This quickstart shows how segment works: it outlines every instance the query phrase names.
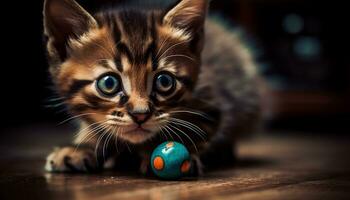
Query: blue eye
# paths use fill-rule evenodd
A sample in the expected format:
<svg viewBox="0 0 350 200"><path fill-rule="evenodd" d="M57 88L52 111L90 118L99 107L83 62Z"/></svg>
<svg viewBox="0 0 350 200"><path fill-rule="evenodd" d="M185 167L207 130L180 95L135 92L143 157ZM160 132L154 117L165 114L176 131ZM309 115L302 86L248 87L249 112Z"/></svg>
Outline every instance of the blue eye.
<svg viewBox="0 0 350 200"><path fill-rule="evenodd" d="M158 75L155 81L155 86L157 91L162 94L167 94L172 93L176 86L176 82L174 77L168 74L161 74L159 75Z"/></svg>
<svg viewBox="0 0 350 200"><path fill-rule="evenodd" d="M121 85L119 79L116 77L111 75L108 75L104 76L97 81L97 87L99 90L101 92L106 95L114 95L120 91L121 87Z"/></svg>

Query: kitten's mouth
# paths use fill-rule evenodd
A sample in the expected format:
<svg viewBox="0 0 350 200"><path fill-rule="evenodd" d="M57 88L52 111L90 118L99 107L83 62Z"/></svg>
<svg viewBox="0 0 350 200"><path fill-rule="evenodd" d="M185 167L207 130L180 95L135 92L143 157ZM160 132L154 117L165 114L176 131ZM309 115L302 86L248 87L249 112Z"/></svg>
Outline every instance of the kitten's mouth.
<svg viewBox="0 0 350 200"><path fill-rule="evenodd" d="M144 142L154 136L156 133L154 130L150 129L148 129L148 126L144 125L138 125L135 124L125 127L121 134L118 135L123 138L123 139L135 144L139 144Z"/></svg>
<svg viewBox="0 0 350 200"><path fill-rule="evenodd" d="M146 134L147 133L151 133L151 131L142 127L143 126L138 126L135 128L130 128L132 129L125 132L126 133L137 133L142 134L142 133Z"/></svg>

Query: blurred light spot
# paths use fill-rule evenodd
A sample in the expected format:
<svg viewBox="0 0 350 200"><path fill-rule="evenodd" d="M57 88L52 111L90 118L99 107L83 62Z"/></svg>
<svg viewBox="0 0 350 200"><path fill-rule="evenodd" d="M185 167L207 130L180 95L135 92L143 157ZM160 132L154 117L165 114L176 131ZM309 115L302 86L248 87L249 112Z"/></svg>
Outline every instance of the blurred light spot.
<svg viewBox="0 0 350 200"><path fill-rule="evenodd" d="M294 50L295 54L303 59L311 59L317 57L319 57L321 52L321 44L319 40L319 39L312 37L299 37L294 44Z"/></svg>
<svg viewBox="0 0 350 200"><path fill-rule="evenodd" d="M293 14L288 14L284 19L283 23L283 27L285 31L291 34L296 34L300 32L301 32L304 27L304 20L299 15Z"/></svg>

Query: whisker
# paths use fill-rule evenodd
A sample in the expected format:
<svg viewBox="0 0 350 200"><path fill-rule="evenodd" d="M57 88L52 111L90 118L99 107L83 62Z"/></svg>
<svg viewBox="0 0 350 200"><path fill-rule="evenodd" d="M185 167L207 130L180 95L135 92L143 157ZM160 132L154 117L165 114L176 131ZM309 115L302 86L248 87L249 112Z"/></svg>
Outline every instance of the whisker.
<svg viewBox="0 0 350 200"><path fill-rule="evenodd" d="M195 143L189 135L184 132L180 129L175 126L172 126L170 123L169 126L171 126L183 134L187 137L194 147L196 152L198 152L198 151L197 147Z"/></svg>
<svg viewBox="0 0 350 200"><path fill-rule="evenodd" d="M169 135L173 142L174 140L174 138L173 137L168 130L164 127L160 127L161 129L166 131L166 133L169 133L166 135ZM164 128L165 129L163 129L163 128Z"/></svg>
<svg viewBox="0 0 350 200"><path fill-rule="evenodd" d="M171 119L177 121L177 122L187 124L187 125L192 127L196 129L198 130L196 131L200 131L203 135L204 136L205 136L208 134L204 131L198 126L190 122L180 119L171 117Z"/></svg>
<svg viewBox="0 0 350 200"><path fill-rule="evenodd" d="M65 102L61 102L56 104L50 104L44 106L47 108L56 108L62 106L66 104Z"/></svg>
<svg viewBox="0 0 350 200"><path fill-rule="evenodd" d="M180 113L186 113L195 115L200 116L208 120L213 121L214 121L210 116L202 112L187 110L174 110L176 111L171 111L168 113L175 113L173 114Z"/></svg>
<svg viewBox="0 0 350 200"><path fill-rule="evenodd" d="M158 56L163 48L166 42L169 40L171 36L169 34L167 37L162 43L155 57L159 57Z"/></svg>
<svg viewBox="0 0 350 200"><path fill-rule="evenodd" d="M68 112L68 108L66 107L63 108L59 110L55 111L55 114L67 113Z"/></svg>
<svg viewBox="0 0 350 200"><path fill-rule="evenodd" d="M131 153L131 150L129 145L128 142L125 142L126 145L130 153Z"/></svg>
<svg viewBox="0 0 350 200"><path fill-rule="evenodd" d="M178 137L182 144L185 144L183 140L180 136L181 135L177 134L173 129L172 131L170 124L163 126L167 129L168 129Z"/></svg>
<svg viewBox="0 0 350 200"><path fill-rule="evenodd" d="M173 48L177 46L187 42L188 41L182 41L184 42L180 42L175 44L171 46L165 51L161 54L162 55L156 58L160 58Z"/></svg>
<svg viewBox="0 0 350 200"><path fill-rule="evenodd" d="M90 141L95 135L96 137L96 134L93 134L99 131L100 129L104 129L105 127L105 125L104 124L100 124L98 125L87 132L81 140L81 142L85 140L86 140L86 142Z"/></svg>
<svg viewBox="0 0 350 200"><path fill-rule="evenodd" d="M87 64L90 68L91 67L95 66L98 62L103 61L107 61L107 62L111 60L108 59L97 59L99 60L95 60L94 63L89 65ZM113 70L112 66L108 66L109 68Z"/></svg>
<svg viewBox="0 0 350 200"><path fill-rule="evenodd" d="M95 146L95 152L96 158L97 158L99 154L98 155L99 151L99 146L101 142L105 136L107 132L107 129L106 129L102 132L103 133L99 135L101 136L99 136ZM104 151L103 152L104 154ZM104 160L104 157L103 158Z"/></svg>
<svg viewBox="0 0 350 200"><path fill-rule="evenodd" d="M85 114L76 115L69 118L59 123L58 125L61 125L69 121L80 117L90 115L97 114L99 113L83 113Z"/></svg>
<svg viewBox="0 0 350 200"><path fill-rule="evenodd" d="M119 152L118 147L118 138L120 127L117 128L117 126L114 127L116 128L112 131L115 132L116 130L115 137L115 143L116 151Z"/></svg>
<svg viewBox="0 0 350 200"><path fill-rule="evenodd" d="M200 137L202 137L200 138L204 141L206 141L206 140L200 132L199 134L199 132L188 125L178 122L174 121L170 121L173 123L184 127L192 131Z"/></svg>
<svg viewBox="0 0 350 200"><path fill-rule="evenodd" d="M52 98L45 100L48 102L53 102L62 101L66 99L62 97L58 97L56 98Z"/></svg>
<svg viewBox="0 0 350 200"><path fill-rule="evenodd" d="M94 136L99 135L97 141L95 145L95 155L97 163L99 161L98 152L99 148L98 150L99 144L103 138L105 134L104 133L106 132L106 128L109 126L105 125L95 133ZM101 133L102 131L102 135Z"/></svg>
<svg viewBox="0 0 350 200"><path fill-rule="evenodd" d="M107 130L107 136L105 142L104 140L103 151L103 157L105 161L105 151L107 147L108 149L108 143L109 145L110 139L111 139L113 135L110 133L111 127Z"/></svg>
<svg viewBox="0 0 350 200"><path fill-rule="evenodd" d="M166 134L165 134L160 126L157 126L159 129L162 136L164 136L166 141L168 141L168 138Z"/></svg>
<svg viewBox="0 0 350 200"><path fill-rule="evenodd" d="M87 142L89 141L98 134L99 131L104 129L105 127L105 125L104 124L100 124L98 125L92 129L88 131L79 142L76 146L75 151L76 151L83 142Z"/></svg>
<svg viewBox="0 0 350 200"><path fill-rule="evenodd" d="M174 55L170 55L163 58L165 60L169 58L176 57L183 57L189 59L194 62L195 62L197 61L193 58L186 55L180 54L176 54Z"/></svg>
<svg viewBox="0 0 350 200"><path fill-rule="evenodd" d="M80 134L81 133L85 131L91 127L97 124L103 123L109 121L107 120L101 120L103 121L96 122L91 124L84 128L80 130L79 131L74 137L78 137Z"/></svg>

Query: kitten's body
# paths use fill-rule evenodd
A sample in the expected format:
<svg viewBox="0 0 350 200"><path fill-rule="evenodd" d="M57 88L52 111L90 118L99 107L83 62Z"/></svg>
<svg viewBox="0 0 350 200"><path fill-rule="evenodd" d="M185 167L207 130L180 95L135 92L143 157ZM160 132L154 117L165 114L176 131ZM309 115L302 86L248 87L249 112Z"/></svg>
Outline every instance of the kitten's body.
<svg viewBox="0 0 350 200"><path fill-rule="evenodd" d="M58 91L66 100L72 114L80 117L82 128L74 142L76 146L57 149L48 156L46 169L50 171L90 171L101 167L106 159L115 157L118 164L118 157L126 151L133 151L142 157L141 171L146 172L149 165L149 156L155 146L166 140L176 140L185 144L190 150L197 165L201 166L200 159L207 165L212 164L210 158L221 156L221 160L231 159L235 139L240 135L250 133L259 118L259 99L255 66L251 54L244 46L238 36L216 23L210 20L204 25L207 4L206 0L193 1L189 0L182 0L164 14L158 10L151 13L135 10L115 10L103 11L92 17L74 2L70 0L47 0L45 9L45 28L48 39L48 51L53 79ZM100 95L99 86L100 77L114 73L123 86L115 95ZM155 89L158 85L158 74L164 75L164 73L174 77L173 89L164 92ZM62 15L54 11L60 9L66 13ZM145 119L141 124L138 117ZM61 22L63 16L69 19ZM204 28L206 36L202 37ZM204 38L206 42L203 49ZM138 128L134 129L136 123Z"/></svg>
<svg viewBox="0 0 350 200"><path fill-rule="evenodd" d="M206 24L206 35L205 46L202 55L202 67L195 95L219 109L221 118L219 126L206 151L210 153L203 158L206 165L214 165L221 160L224 162L230 161L231 152L235 150L234 146L237 139L244 137L249 137L258 127L260 123L261 112L260 107L260 93L261 85L259 85L260 81L252 54L242 40L239 31L235 32L226 28L221 24L214 20L209 19Z"/></svg>

